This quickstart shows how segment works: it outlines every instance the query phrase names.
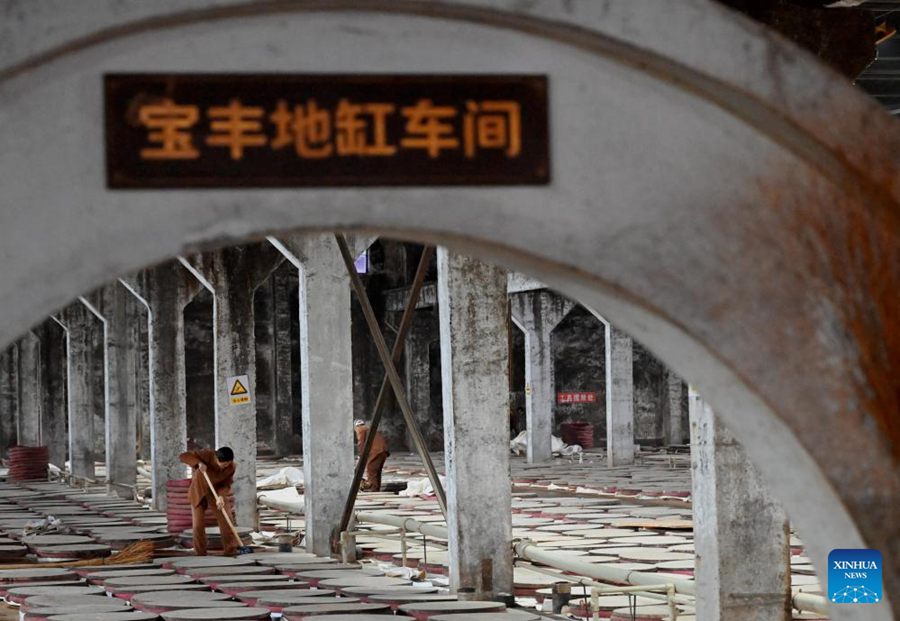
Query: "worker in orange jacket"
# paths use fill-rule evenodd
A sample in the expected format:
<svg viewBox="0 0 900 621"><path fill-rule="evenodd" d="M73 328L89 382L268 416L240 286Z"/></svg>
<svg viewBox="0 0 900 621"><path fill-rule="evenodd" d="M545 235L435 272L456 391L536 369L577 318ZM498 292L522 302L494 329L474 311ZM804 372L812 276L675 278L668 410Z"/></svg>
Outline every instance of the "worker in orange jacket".
<svg viewBox="0 0 900 621"><path fill-rule="evenodd" d="M216 505L215 513L223 544L225 556L234 556L240 544L225 521L224 512L232 510L225 501L232 487L235 470L234 455L230 447L221 447L215 451L208 449L190 450L179 455L180 460L193 468L192 480L189 489L189 498L192 509L192 526L194 551L199 556L205 556L207 552L207 538L205 524L205 514L207 507ZM205 472L219 497L217 503L203 474Z"/></svg>
<svg viewBox="0 0 900 621"><path fill-rule="evenodd" d="M389 455L388 444L384 436L376 431L368 459L366 463L366 478L360 489L364 491L380 491L382 471L386 460ZM363 420L357 420L354 425L354 430L356 435L358 452L361 458L369 431L368 427Z"/></svg>

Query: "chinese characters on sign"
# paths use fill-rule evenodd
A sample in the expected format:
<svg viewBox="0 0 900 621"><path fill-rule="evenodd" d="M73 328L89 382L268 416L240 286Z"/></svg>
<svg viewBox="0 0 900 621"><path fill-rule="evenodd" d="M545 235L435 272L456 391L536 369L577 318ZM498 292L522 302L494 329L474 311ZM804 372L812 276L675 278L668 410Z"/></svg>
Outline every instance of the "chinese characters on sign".
<svg viewBox="0 0 900 621"><path fill-rule="evenodd" d="M108 184L114 188L163 187L273 187L362 185L429 185L536 184L549 182L546 79L533 76L374 76L198 75L186 74L167 76L134 75L106 77Z"/></svg>
<svg viewBox="0 0 900 621"><path fill-rule="evenodd" d="M597 396L597 392L559 392L557 395L557 400L558 404L594 403L596 402Z"/></svg>

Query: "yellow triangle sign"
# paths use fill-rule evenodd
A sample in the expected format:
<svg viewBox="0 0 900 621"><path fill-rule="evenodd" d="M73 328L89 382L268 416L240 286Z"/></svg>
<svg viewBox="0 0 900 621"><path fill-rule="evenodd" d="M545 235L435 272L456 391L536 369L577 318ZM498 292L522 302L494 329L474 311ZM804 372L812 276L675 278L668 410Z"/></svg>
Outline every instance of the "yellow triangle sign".
<svg viewBox="0 0 900 621"><path fill-rule="evenodd" d="M240 395L247 394L248 390L244 387L239 378L234 383L229 395L235 396L233 395Z"/></svg>

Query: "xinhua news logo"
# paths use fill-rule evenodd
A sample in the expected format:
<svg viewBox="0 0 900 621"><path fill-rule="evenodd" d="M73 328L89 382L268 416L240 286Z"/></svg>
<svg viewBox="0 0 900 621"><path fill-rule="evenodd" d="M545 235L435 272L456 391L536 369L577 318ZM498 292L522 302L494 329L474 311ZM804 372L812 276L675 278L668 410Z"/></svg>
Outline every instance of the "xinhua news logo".
<svg viewBox="0 0 900 621"><path fill-rule="evenodd" d="M838 604L868 604L879 603L882 599L882 555L880 551L869 549L834 549L828 556L828 593L831 601Z"/></svg>

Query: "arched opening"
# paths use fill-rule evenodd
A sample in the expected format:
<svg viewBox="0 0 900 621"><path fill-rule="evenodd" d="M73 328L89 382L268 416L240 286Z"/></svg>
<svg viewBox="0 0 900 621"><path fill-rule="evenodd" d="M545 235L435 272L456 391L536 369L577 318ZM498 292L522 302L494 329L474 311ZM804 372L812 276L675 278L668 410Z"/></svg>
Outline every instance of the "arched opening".
<svg viewBox="0 0 900 621"><path fill-rule="evenodd" d="M411 1L389 9L347 2L330 9L303 2L265 8L244 22L230 11L102 17L109 30L89 27L71 46L25 31L44 54L22 51L3 75L3 113L11 119L0 136L9 147L0 176L7 210L1 240L9 260L0 282L5 321L0 338L7 345L41 319L112 276L122 276L171 257L278 232L337 230L381 233L442 246L531 275L602 313L698 388L728 423L809 541L811 555L821 572L829 547L878 547L890 558L900 558L891 510L900 495L895 439L884 431L888 415L857 406L867 387L851 375L857 335L847 337L834 313L840 302L833 287L808 288L808 276L827 276L790 222L827 222L835 216L818 205L859 206L866 231L882 231L896 244L897 175L894 164L898 134L891 120L797 50L721 8L689 4L664 17L642 6L541 8L519 11L455 4L429 9ZM150 71L537 72L551 77L553 183L535 188L458 188L113 192L104 188L101 159L82 154L103 144L99 78L105 72ZM768 59L766 75L739 71L731 54L694 53L698 29L716 35L746 60ZM356 54L340 49L340 33L357 38ZM458 46L462 23L467 46ZM52 153L33 148L53 143ZM805 85L786 93L784 84Z"/></svg>

